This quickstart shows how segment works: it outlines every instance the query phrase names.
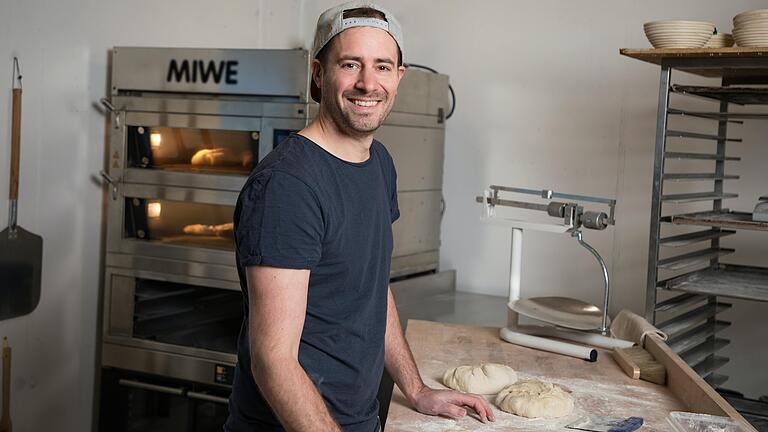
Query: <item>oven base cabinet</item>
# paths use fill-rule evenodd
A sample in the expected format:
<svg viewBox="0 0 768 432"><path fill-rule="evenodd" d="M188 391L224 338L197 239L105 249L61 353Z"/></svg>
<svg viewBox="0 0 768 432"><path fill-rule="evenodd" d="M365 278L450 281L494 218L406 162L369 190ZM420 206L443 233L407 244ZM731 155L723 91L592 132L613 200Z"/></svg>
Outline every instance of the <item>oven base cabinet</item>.
<svg viewBox="0 0 768 432"><path fill-rule="evenodd" d="M229 388L207 385L157 376L148 375L112 368L103 368L101 378L100 411L99 432L202 432L221 431L228 415L228 406Z"/></svg>

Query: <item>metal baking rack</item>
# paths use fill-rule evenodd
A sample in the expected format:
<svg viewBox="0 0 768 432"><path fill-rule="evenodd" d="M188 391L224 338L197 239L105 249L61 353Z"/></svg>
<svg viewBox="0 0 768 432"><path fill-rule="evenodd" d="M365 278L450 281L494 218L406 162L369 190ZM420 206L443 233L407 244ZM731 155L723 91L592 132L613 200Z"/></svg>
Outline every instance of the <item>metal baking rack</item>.
<svg viewBox="0 0 768 432"><path fill-rule="evenodd" d="M717 335L731 324L719 319L719 314L733 306L720 300L728 297L768 302L768 268L721 263L721 257L733 253L735 249L722 247L721 239L733 235L739 230L768 231L768 223L754 219L752 213L730 210L724 205L725 200L738 197L732 182L740 177L725 169L741 159L726 151L743 140L729 136L729 125L755 120L768 120L768 112L731 112L732 105L749 106L768 104L768 50L764 48L725 48L693 50L620 50L623 55L656 64L661 66L656 132L645 313L646 318L671 336L667 344L713 387L720 387L729 377L716 371L730 360L718 352L730 342ZM672 84L672 70L720 80L720 86L699 86ZM679 130L670 126L670 122L683 117L692 117L712 121L712 131ZM688 96L715 103L713 108L699 111L672 107L672 98L677 103ZM666 189L679 182L692 182L696 185L712 185L706 192L668 193ZM675 296L659 302L659 292L665 290L681 292ZM676 151L679 145L694 145L701 144L701 151ZM703 161L711 162L711 170L690 170L694 165L702 166ZM712 203L706 211L700 211L701 203ZM668 138L680 138L671 143Z"/></svg>

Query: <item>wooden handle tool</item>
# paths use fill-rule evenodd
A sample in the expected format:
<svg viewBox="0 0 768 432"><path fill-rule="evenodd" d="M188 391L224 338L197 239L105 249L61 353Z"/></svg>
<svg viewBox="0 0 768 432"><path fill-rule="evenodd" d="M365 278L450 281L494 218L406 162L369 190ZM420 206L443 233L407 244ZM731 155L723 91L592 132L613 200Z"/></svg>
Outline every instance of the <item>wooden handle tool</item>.
<svg viewBox="0 0 768 432"><path fill-rule="evenodd" d="M12 104L12 128L11 155L10 200L14 201L18 199L19 183L19 170L20 148L21 116L22 88L12 88L13 95Z"/></svg>
<svg viewBox="0 0 768 432"><path fill-rule="evenodd" d="M10 411L10 389L11 367L11 350L6 337L3 338L2 359L2 396L3 402L2 417L0 417L0 432L12 432L12 427Z"/></svg>

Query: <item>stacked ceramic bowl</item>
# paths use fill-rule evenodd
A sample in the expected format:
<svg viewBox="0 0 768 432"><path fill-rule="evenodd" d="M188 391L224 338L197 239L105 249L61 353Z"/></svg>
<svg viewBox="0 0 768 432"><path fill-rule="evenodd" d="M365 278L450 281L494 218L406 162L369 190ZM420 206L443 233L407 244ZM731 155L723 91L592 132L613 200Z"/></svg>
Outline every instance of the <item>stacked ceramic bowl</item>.
<svg viewBox="0 0 768 432"><path fill-rule="evenodd" d="M716 26L712 23L700 21L674 20L664 20L645 23L644 28L646 36L654 48L700 48L704 46L712 36Z"/></svg>
<svg viewBox="0 0 768 432"><path fill-rule="evenodd" d="M761 9L738 14L733 19L734 28L733 35L737 45L744 47L768 47L768 9Z"/></svg>
<svg viewBox="0 0 768 432"><path fill-rule="evenodd" d="M732 35L727 33L717 33L719 34L714 34L704 46L706 48L719 48L730 47L734 45L734 39Z"/></svg>

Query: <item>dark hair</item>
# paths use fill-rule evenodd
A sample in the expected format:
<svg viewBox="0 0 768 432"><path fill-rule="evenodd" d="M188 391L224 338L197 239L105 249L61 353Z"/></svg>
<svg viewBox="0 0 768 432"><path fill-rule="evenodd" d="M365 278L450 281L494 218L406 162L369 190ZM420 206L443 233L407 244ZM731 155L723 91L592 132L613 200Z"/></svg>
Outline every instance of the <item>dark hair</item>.
<svg viewBox="0 0 768 432"><path fill-rule="evenodd" d="M387 22L386 16L381 12L375 9L366 7L358 8L343 11L343 18L376 18ZM316 58L325 66L329 50L328 49L334 41L337 35L325 44L325 46L317 53ZM398 45L398 58L397 62L398 66L402 66L402 55L400 47Z"/></svg>

